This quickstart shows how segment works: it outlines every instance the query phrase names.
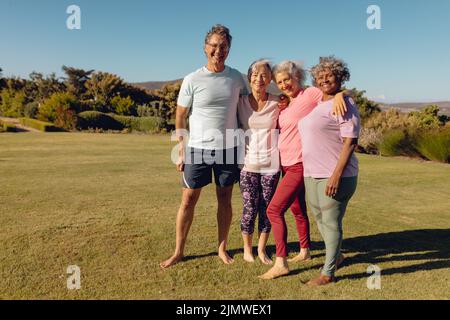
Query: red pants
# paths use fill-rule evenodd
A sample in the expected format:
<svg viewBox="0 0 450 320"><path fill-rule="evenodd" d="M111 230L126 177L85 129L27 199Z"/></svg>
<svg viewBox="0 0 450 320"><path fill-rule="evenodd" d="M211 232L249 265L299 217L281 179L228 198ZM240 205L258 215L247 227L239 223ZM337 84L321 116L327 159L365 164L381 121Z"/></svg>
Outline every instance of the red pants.
<svg viewBox="0 0 450 320"><path fill-rule="evenodd" d="M267 209L267 215L271 223L276 246L276 257L287 257L287 228L284 215L289 207L294 215L301 248L310 248L310 242L309 219L308 220L305 198L305 190L303 172L303 163L298 163L294 165L286 167L282 167L283 176Z"/></svg>

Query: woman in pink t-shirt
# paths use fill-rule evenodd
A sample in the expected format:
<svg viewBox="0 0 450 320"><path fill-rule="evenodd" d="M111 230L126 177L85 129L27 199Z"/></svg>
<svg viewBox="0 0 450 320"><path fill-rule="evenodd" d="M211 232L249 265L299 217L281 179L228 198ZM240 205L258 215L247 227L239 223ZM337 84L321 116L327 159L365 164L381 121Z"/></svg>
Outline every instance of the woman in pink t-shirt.
<svg viewBox="0 0 450 320"><path fill-rule="evenodd" d="M280 130L279 134L278 147L280 152L281 166L283 176L267 209L267 215L271 223L276 246L276 258L274 266L267 272L259 277L263 279L273 279L289 273L288 261L287 234L287 228L284 214L290 208L294 216L301 249L299 254L289 262L297 262L311 259L309 250L310 246L309 222L306 210L305 192L303 172L302 146L298 126L298 122L310 113L322 99L322 92L318 88L312 87L304 89L303 84L305 77L305 72L299 65L291 61L284 61L273 68L273 76L278 87L290 100L288 107L281 111L278 122ZM345 113L345 104L342 92L336 96L334 109L340 114Z"/></svg>
<svg viewBox="0 0 450 320"><path fill-rule="evenodd" d="M354 154L360 130L360 120L358 109L352 100L346 98L347 112L342 116L335 116L332 112L332 102L337 92L340 92L342 84L350 78L350 74L346 64L342 61L331 56L320 58L320 63L312 68L311 72L314 80L323 93L322 101L311 113L300 121L299 125L303 148L304 171L307 201L315 217L319 231L325 242L326 253L325 262L320 276L306 283L311 286L325 285L334 281L334 274L338 266L342 263L344 258L340 252L343 234L342 223L348 202L356 190L358 170L358 161Z"/></svg>

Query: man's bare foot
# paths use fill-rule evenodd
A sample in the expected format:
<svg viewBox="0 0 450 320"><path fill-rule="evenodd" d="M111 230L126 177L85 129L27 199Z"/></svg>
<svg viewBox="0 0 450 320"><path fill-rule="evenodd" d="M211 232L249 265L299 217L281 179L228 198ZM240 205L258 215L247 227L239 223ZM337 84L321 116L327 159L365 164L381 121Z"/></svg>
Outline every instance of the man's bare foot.
<svg viewBox="0 0 450 320"><path fill-rule="evenodd" d="M234 259L230 257L226 251L224 252L219 252L218 255L221 260L226 264L230 264L234 262Z"/></svg>
<svg viewBox="0 0 450 320"><path fill-rule="evenodd" d="M330 283L335 282L335 279L336 278L323 275L320 275L320 276L307 282L307 285L311 287L325 285Z"/></svg>
<svg viewBox="0 0 450 320"><path fill-rule="evenodd" d="M255 262L255 260L253 254L250 252L244 252L244 260L251 263Z"/></svg>
<svg viewBox="0 0 450 320"><path fill-rule="evenodd" d="M266 253L265 251L260 251L262 252L258 252L258 256L262 263L268 265L272 264L273 262Z"/></svg>
<svg viewBox="0 0 450 320"><path fill-rule="evenodd" d="M274 266L270 269L264 274L258 277L258 278L266 280L269 280L277 278L289 274L289 269L285 267L275 266Z"/></svg>
<svg viewBox="0 0 450 320"><path fill-rule="evenodd" d="M301 262L303 261L307 261L311 260L311 256L309 250L304 250L306 251L301 250L299 254L293 258L289 259L288 258L288 262L293 263Z"/></svg>
<svg viewBox="0 0 450 320"><path fill-rule="evenodd" d="M183 259L183 255L179 255L175 254L168 259L160 263L160 267L164 269L169 267L179 262Z"/></svg>

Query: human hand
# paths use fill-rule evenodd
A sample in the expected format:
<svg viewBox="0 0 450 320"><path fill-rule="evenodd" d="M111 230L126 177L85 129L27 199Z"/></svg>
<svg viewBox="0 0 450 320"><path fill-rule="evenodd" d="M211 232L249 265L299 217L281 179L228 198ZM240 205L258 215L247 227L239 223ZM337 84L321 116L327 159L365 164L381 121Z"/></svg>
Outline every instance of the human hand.
<svg viewBox="0 0 450 320"><path fill-rule="evenodd" d="M184 147L180 147L178 154L178 159L176 163L176 167L177 171L181 172L184 171L185 155Z"/></svg>
<svg viewBox="0 0 450 320"><path fill-rule="evenodd" d="M279 97L278 108L282 111L287 108L290 102L290 101L289 97L283 94L282 93Z"/></svg>
<svg viewBox="0 0 450 320"><path fill-rule="evenodd" d="M336 174L334 174L328 179L327 184L325 191L325 194L329 197L333 197L337 194L339 186L340 180L340 176Z"/></svg>
<svg viewBox="0 0 450 320"><path fill-rule="evenodd" d="M343 116L346 113L347 109L346 103L344 99L344 93L342 92L340 92L336 94L333 101L333 115L339 116Z"/></svg>

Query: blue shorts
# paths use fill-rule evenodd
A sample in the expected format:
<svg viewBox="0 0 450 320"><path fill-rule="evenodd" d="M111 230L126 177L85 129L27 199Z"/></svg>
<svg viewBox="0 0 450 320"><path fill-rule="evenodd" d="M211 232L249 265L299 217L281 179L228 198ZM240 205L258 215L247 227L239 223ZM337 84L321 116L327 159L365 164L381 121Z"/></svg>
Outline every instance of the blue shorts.
<svg viewBox="0 0 450 320"><path fill-rule="evenodd" d="M192 148L188 147L186 150L186 155L182 181L183 188L196 189L201 188L212 182L212 174L214 173L215 184L220 187L227 187L239 181L240 176L240 172L237 159L238 159L238 147L228 149L218 150L212 150Z"/></svg>

